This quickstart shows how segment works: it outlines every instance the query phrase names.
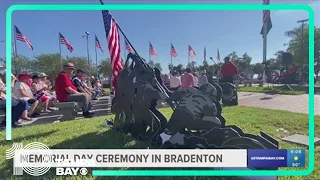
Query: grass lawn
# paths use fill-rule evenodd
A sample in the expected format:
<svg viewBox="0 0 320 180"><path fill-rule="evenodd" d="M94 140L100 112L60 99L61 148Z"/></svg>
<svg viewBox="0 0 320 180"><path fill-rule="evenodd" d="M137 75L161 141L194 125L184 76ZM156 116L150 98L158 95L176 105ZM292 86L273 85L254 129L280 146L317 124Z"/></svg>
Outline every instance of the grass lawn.
<svg viewBox="0 0 320 180"><path fill-rule="evenodd" d="M239 91L244 92L249 92L264 93L277 94L294 95L298 95L305 94L308 93L304 90L295 88L292 88L293 91L292 91L288 88L286 86L282 86L266 87L253 87L255 86L250 87L246 86L248 87L238 87Z"/></svg>
<svg viewBox="0 0 320 180"><path fill-rule="evenodd" d="M135 148L147 148L146 144L136 141L129 136L102 127L102 122L107 118L111 118L112 116L106 117L98 117L90 119L77 120L58 123L18 128L12 131L12 137L15 142L22 142L26 144L33 142L41 142L53 149L96 149ZM304 114L293 113L284 111L245 107L238 106L238 107L225 107L223 114L227 120L227 124L234 124L239 126L246 132L258 134L261 129L279 140L280 136L275 129L282 128L288 130L290 134L308 134L308 116ZM37 179L25 174L22 178L12 176L12 160L8 161L5 160L5 151L11 147L11 142L1 140L5 138L5 133L3 130L0 134L0 160L0 179ZM320 148L316 146L315 153L315 170L307 179L320 179ZM133 180L148 179L160 180L167 179L174 179L169 177L113 177L99 178L88 175L85 179L135 179ZM239 179L234 177L175 177L174 180L180 180L185 179L189 180L222 179ZM67 179L65 178L54 177L55 173L54 167L40 179ZM315 132L319 137L320 131L320 116L315 116ZM280 141L280 148L306 148L290 144ZM160 110L168 119L172 112L168 107ZM280 177L281 180L288 179L306 179L301 177ZM71 179L84 179L82 176L70 178Z"/></svg>
<svg viewBox="0 0 320 180"><path fill-rule="evenodd" d="M110 95L110 88L103 88L103 89L105 92L106 96Z"/></svg>

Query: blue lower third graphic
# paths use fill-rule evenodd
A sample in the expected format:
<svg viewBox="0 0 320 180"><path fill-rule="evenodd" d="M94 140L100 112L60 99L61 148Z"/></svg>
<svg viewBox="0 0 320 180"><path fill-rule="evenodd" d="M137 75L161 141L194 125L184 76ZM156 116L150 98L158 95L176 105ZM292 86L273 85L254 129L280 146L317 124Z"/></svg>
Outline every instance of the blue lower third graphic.
<svg viewBox="0 0 320 180"><path fill-rule="evenodd" d="M305 150L299 149L290 149L292 150L287 150L287 167L305 167Z"/></svg>
<svg viewBox="0 0 320 180"><path fill-rule="evenodd" d="M268 168L289 167L305 167L305 150L299 149L291 149L287 150L285 149L281 150L273 149L272 150L268 149L255 149L251 150L248 150L248 167L253 168Z"/></svg>
<svg viewBox="0 0 320 180"><path fill-rule="evenodd" d="M253 168L272 168L283 167L287 167L287 150L260 149L251 149L253 150L248 150L248 167Z"/></svg>

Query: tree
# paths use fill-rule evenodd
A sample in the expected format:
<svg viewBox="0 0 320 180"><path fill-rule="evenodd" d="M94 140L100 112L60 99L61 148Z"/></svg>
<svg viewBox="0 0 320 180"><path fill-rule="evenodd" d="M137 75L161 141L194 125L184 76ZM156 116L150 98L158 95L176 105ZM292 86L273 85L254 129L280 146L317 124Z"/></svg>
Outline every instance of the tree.
<svg viewBox="0 0 320 180"><path fill-rule="evenodd" d="M87 73L89 73L90 69L88 63L88 59L85 57L68 57L67 55L66 60L68 62L73 63L76 69L80 69L86 72Z"/></svg>
<svg viewBox="0 0 320 180"><path fill-rule="evenodd" d="M154 68L156 68L161 72L162 72L162 68L160 63L155 63L154 66Z"/></svg>
<svg viewBox="0 0 320 180"><path fill-rule="evenodd" d="M99 71L102 75L103 73L103 76L107 77L111 77L112 75L112 66L110 60L111 59L105 59L101 61L99 67Z"/></svg>
<svg viewBox="0 0 320 180"><path fill-rule="evenodd" d="M185 70L184 69L182 64L178 64L177 66L170 65L168 66L170 70L174 72L178 72L179 74L183 74L181 73Z"/></svg>
<svg viewBox="0 0 320 180"><path fill-rule="evenodd" d="M61 70L61 65L60 54L56 53L54 54L42 54L38 56L35 57L35 67L38 72L43 72L47 74L48 76L52 78L57 76L57 75Z"/></svg>
<svg viewBox="0 0 320 180"><path fill-rule="evenodd" d="M262 74L264 69L264 64L260 63L257 63L253 65L253 72L256 74Z"/></svg>
<svg viewBox="0 0 320 180"><path fill-rule="evenodd" d="M285 35L290 38L289 42L287 44L287 51L292 53L293 57L294 63L298 65L302 65L302 64L306 65L308 64L309 56L309 30L308 26L305 26L302 30L302 27L297 27L289 31L285 32ZM320 56L320 28L315 27L314 34L315 37L314 42L314 55L315 60L319 58Z"/></svg>
<svg viewBox="0 0 320 180"><path fill-rule="evenodd" d="M38 70L37 69L33 60L32 62L31 59L25 56L19 56L17 57L12 59L12 71L15 75L19 74L23 72L34 73Z"/></svg>

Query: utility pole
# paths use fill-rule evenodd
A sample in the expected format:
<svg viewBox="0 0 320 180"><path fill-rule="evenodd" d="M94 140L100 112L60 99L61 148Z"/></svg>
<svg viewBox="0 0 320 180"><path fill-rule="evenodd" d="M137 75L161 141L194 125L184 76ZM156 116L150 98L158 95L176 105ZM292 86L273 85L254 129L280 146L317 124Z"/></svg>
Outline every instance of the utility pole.
<svg viewBox="0 0 320 180"><path fill-rule="evenodd" d="M86 37L87 54L88 65L89 69L88 76L89 76L88 81L88 86L91 87L92 87L91 84L91 65L90 61L89 48L89 37L90 33L86 31L85 33L86 34L81 37Z"/></svg>
<svg viewBox="0 0 320 180"><path fill-rule="evenodd" d="M301 48L300 52L301 50L302 66L302 82L304 85L305 81L305 73L304 60L305 56L304 58L304 49L303 45L304 41L303 40L304 29L304 25L307 21L308 22L309 19L305 19L297 21L297 23L301 23L301 40L300 44L301 42L300 48Z"/></svg>

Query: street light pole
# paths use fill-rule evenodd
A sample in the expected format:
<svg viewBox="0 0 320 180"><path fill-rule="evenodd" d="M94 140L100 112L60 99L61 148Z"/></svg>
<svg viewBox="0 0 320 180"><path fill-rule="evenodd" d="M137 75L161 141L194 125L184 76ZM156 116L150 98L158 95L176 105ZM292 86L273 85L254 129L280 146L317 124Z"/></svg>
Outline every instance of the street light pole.
<svg viewBox="0 0 320 180"><path fill-rule="evenodd" d="M302 32L301 37L301 46L300 44L301 48L300 46L301 50L299 51L301 51L302 65L302 82L305 83L304 78L305 71L304 62L304 49L303 45L304 41L303 43L304 28L304 24L306 21L307 23L309 19L305 19L297 21L297 23L301 23L301 34Z"/></svg>
<svg viewBox="0 0 320 180"><path fill-rule="evenodd" d="M89 77L88 85L91 86L91 79L90 81L91 77L91 65L90 61L89 48L89 37L90 33L86 31L84 36L82 37L86 37L87 52L87 56L89 71L89 75L88 73Z"/></svg>

